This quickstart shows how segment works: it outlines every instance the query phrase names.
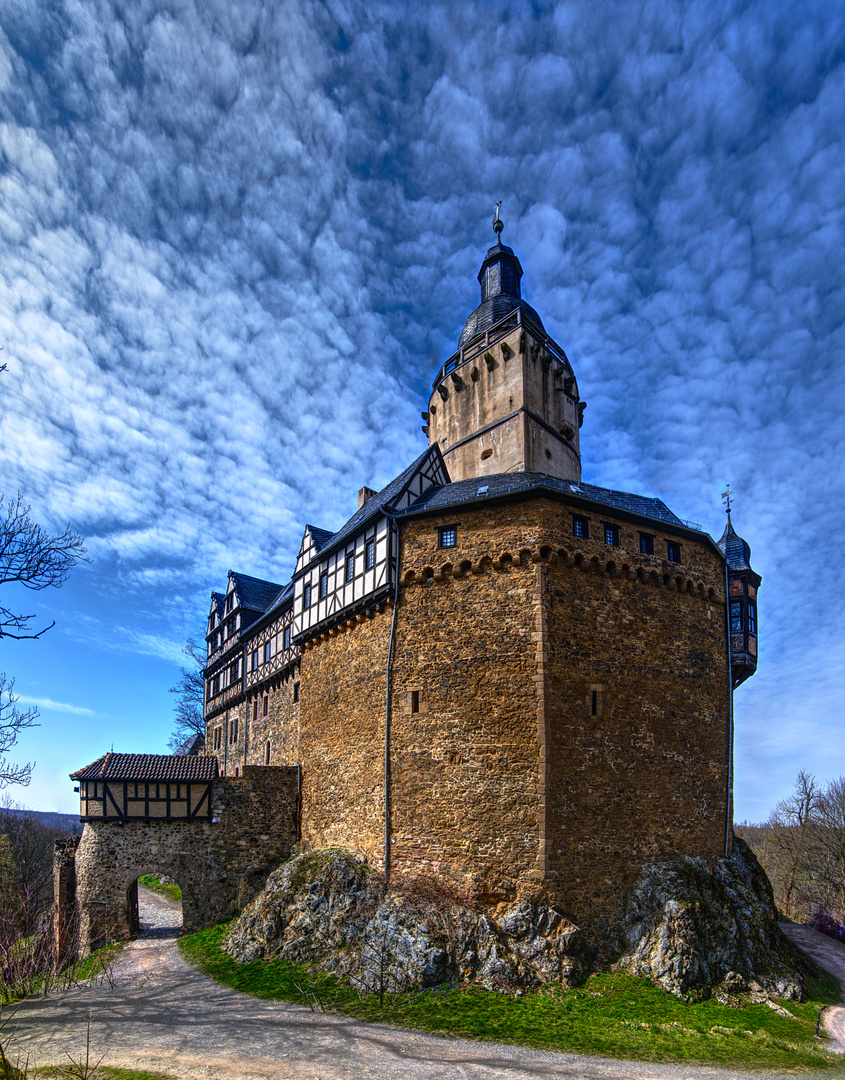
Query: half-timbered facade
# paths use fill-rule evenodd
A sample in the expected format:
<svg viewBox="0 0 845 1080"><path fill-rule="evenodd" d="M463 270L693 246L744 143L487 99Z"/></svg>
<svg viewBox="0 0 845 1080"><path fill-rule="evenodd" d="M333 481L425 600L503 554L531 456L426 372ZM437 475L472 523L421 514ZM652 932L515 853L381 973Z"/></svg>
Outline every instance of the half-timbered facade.
<svg viewBox="0 0 845 1080"><path fill-rule="evenodd" d="M79 784L81 820L143 821L162 820L166 821L212 819L211 787L218 774L216 758L209 756L127 754L110 752L71 776Z"/></svg>

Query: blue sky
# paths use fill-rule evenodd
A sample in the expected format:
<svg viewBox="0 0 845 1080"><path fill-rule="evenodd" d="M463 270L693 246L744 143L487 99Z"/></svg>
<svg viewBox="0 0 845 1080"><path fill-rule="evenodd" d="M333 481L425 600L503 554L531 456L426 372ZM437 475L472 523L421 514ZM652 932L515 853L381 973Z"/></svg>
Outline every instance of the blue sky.
<svg viewBox="0 0 845 1080"><path fill-rule="evenodd" d="M9 371L0 380L0 491L23 493L39 523L58 531L69 520L87 539L93 562L76 569L62 591L26 595L21 608L58 623L41 641L0 644L0 668L17 677L17 692L41 709L41 727L21 738L18 757L37 760L32 786L11 794L41 809L76 810L68 774L106 750L165 751L183 642L203 632L209 591L223 586L229 568L285 582L306 522L336 529L354 510L358 486L382 486L424 448L419 415L438 364L454 350L464 319L478 302L477 268L489 241L493 201L503 199L504 234L525 267L524 295L567 351L588 405L582 439L585 480L659 497L718 537L724 520L719 496L728 480L736 492L734 524L750 543L761 575L759 674L737 692L736 817L759 820L787 793L799 767L826 779L845 773L843 584L833 555L842 548L845 339L845 16L840 5L736 3L279 3L5 0L0 13L0 342Z"/></svg>

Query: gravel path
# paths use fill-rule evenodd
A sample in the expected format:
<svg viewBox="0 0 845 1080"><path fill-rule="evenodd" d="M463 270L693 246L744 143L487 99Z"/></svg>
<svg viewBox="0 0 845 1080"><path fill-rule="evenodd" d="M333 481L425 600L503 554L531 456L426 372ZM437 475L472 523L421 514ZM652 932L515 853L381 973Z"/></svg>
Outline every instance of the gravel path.
<svg viewBox="0 0 845 1080"><path fill-rule="evenodd" d="M797 947L807 954L823 968L836 976L839 981L843 999L845 1001L845 945L818 931L806 926L782 922L781 928ZM822 1023L831 1040L830 1049L845 1055L845 1005L827 1006L823 1011Z"/></svg>
<svg viewBox="0 0 845 1080"><path fill-rule="evenodd" d="M84 1050L85 1027L90 1014L92 1045L108 1064L151 1068L185 1080L384 1080L554 1080L746 1080L765 1074L679 1065L655 1065L590 1058L443 1037L317 1013L291 1004L260 1001L219 986L186 964L176 946L180 915L177 907L163 897L140 890L143 935L124 950L114 968L114 984L79 988L46 999L25 1002L16 1015L16 1043L36 1065L61 1062L66 1051L77 1059ZM770 1080L782 1074L766 1073Z"/></svg>

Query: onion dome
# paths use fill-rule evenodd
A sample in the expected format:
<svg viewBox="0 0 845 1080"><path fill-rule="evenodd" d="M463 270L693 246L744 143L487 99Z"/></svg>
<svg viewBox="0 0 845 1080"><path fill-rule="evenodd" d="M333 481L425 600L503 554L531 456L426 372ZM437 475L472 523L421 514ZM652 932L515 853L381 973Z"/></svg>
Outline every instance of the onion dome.
<svg viewBox="0 0 845 1080"><path fill-rule="evenodd" d="M520 283L523 271L519 261L513 250L501 243L502 221L497 217L493 223L498 237L496 244L488 250L478 275L481 286L481 304L468 316L457 347L462 348L475 337L484 333L515 309L520 307L528 317L545 334L544 328L538 313L521 299Z"/></svg>

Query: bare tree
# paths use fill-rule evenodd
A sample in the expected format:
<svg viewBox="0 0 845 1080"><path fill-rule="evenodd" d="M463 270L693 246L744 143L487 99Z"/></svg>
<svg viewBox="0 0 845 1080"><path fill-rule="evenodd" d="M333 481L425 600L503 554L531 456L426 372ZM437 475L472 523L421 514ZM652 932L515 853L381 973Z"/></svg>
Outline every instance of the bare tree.
<svg viewBox="0 0 845 1080"><path fill-rule="evenodd" d="M37 591L50 587L59 587L64 583L71 568L79 561L89 561L82 537L68 526L60 534L52 535L31 519L29 506L24 504L19 492L15 499L10 499L0 520L0 584L18 583L31 590ZM0 638L7 637L19 640L38 638L55 624L52 623L36 632L30 624L36 616L20 614L0 605ZM0 508L4 500L0 496Z"/></svg>
<svg viewBox="0 0 845 1080"><path fill-rule="evenodd" d="M29 517L30 509L19 494L6 504L0 495L0 585L16 583L35 591L62 585L72 567L79 561L88 561L82 538L68 525L62 533L53 536ZM13 692L14 681L2 673L0 677L0 788L11 783L28 784L33 764L13 765L3 756L15 743L21 730L34 726L38 714L36 709L17 709L18 698ZM0 604L0 638L23 639L37 639L55 623L36 631L31 625L34 615L20 614Z"/></svg>
<svg viewBox="0 0 845 1080"><path fill-rule="evenodd" d="M13 784L27 785L30 779L33 763L17 765L7 760L5 754L16 742L19 734L22 730L35 726L38 713L35 707L21 710L17 706L18 698L13 692L14 680L7 680L5 673L0 673L0 788Z"/></svg>
<svg viewBox="0 0 845 1080"><path fill-rule="evenodd" d="M180 669L180 679L176 686L170 688L170 692L178 696L175 708L175 726L169 740L169 747L173 753L185 752L185 748L193 742L198 735L204 740L205 728L203 709L204 705L204 671L206 660L205 651L194 638L189 638L183 651L192 662L189 666Z"/></svg>

